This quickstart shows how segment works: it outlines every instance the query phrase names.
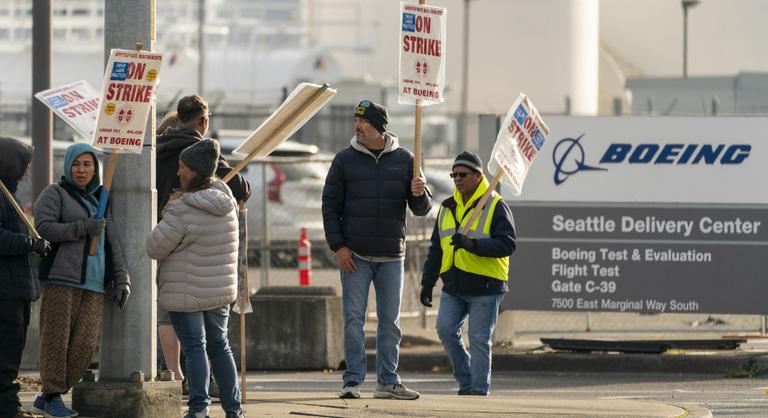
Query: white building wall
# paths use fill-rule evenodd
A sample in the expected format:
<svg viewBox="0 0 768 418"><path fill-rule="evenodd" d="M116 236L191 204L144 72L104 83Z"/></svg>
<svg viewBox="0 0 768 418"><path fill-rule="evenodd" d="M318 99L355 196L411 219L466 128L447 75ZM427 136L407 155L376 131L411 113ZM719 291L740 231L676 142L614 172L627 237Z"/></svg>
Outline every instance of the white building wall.
<svg viewBox="0 0 768 418"><path fill-rule="evenodd" d="M768 71L768 49L765 44L768 37L768 2L763 0L704 0L697 6L688 10L688 76L727 75L733 76L741 72ZM665 77L682 77L682 51L683 13L680 0L602 0L600 4L600 37L602 42L629 64L641 71L634 76Z"/></svg>
<svg viewBox="0 0 768 418"><path fill-rule="evenodd" d="M580 114L594 114L597 110L597 84L599 0L555 0L539 1L517 0L472 0L470 4L470 20L469 85L468 110L473 113L505 113L520 91L527 93L542 112L564 112L566 96L571 96L571 111ZM322 15L318 14L320 45L334 45L330 49L350 76L361 77L367 74L380 81L396 84L398 73L399 23L399 1L385 1L315 0L316 10L323 10ZM464 0L432 0L426 4L447 8L446 77L446 102L442 106L453 112L459 112L461 95L463 20ZM348 25L337 23L330 29L323 29L323 20L330 17L351 19ZM368 57L351 55L347 49L352 45L368 52Z"/></svg>

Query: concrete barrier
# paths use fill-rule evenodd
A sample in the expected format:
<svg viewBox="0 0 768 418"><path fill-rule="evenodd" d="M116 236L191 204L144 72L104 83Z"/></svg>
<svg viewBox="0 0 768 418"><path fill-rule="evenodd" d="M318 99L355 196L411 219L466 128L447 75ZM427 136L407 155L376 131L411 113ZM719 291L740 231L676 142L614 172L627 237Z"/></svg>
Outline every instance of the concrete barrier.
<svg viewBox="0 0 768 418"><path fill-rule="evenodd" d="M263 287L251 299L254 313L246 314L246 365L248 370L309 370L338 369L344 357L343 348L343 322L341 298L333 287ZM229 332L229 339L236 362L240 364L240 318L236 313L230 317Z"/></svg>

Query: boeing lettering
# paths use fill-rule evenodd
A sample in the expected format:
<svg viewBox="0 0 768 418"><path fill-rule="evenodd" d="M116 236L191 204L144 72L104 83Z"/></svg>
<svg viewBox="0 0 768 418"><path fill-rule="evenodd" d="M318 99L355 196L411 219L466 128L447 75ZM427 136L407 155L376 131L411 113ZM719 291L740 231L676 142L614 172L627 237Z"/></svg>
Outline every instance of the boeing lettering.
<svg viewBox="0 0 768 418"><path fill-rule="evenodd" d="M750 155L751 145L743 144L735 144L726 146L725 144L666 144L662 145L651 143L640 144L636 146L626 143L611 143L599 163L621 163L626 161L631 164L702 164L712 165L718 163L725 165L742 163Z"/></svg>

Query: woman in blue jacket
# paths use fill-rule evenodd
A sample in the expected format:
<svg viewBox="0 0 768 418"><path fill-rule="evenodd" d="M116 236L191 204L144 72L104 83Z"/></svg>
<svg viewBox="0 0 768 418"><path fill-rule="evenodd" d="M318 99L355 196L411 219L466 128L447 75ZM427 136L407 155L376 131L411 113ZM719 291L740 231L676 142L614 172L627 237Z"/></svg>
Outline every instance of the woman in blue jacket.
<svg viewBox="0 0 768 418"><path fill-rule="evenodd" d="M115 299L122 308L130 295L130 281L109 209L104 220L95 217L102 188L100 184L99 165L95 149L85 143L75 143L66 150L64 162L65 174L60 181L45 188L35 203L36 226L40 234L52 243L52 250L43 260L40 267L40 278L42 285L42 296L40 326L41 336L40 371L43 384L42 392L33 403L37 410L44 410L46 417L61 418L78 416L76 412L64 406L60 395L67 392L83 376L97 348L101 332L104 297L108 295ZM98 239L97 249L94 255L87 255L90 238Z"/></svg>

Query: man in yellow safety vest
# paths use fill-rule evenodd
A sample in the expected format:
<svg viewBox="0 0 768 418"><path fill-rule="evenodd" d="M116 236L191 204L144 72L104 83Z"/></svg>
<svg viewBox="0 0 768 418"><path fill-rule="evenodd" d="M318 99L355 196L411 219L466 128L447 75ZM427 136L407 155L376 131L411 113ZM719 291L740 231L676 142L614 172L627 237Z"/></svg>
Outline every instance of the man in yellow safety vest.
<svg viewBox="0 0 768 418"><path fill-rule="evenodd" d="M489 187L489 183L482 173L482 161L476 154L465 151L458 155L454 162L451 173L455 186L454 194L441 204L431 239L431 244L422 274L420 302L428 307L432 307L432 291L439 276L444 281L437 320L437 331L444 348L452 364L454 376L459 384L459 395L487 396L490 388L491 354L492 338L500 303L508 288L509 257L516 248L514 221L511 211L500 195L494 192L483 207L478 207L478 202ZM461 329L468 317L469 321L468 335L470 347L469 353L463 343ZM468 222L472 211L481 211L465 235L457 232Z"/></svg>

